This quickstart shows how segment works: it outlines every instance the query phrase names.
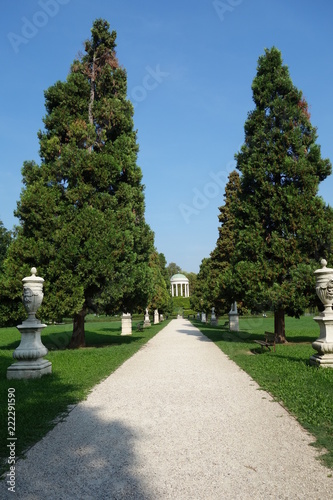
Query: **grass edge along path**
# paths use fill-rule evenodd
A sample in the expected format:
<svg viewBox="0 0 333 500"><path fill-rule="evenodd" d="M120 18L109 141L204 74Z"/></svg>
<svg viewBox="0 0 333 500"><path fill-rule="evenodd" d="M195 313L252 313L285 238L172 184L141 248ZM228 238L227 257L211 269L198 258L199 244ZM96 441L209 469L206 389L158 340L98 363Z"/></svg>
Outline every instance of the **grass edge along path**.
<svg viewBox="0 0 333 500"><path fill-rule="evenodd" d="M286 318L286 331L288 343L284 345L276 345L276 352L263 349L252 341L256 339L264 340L264 331L274 331L273 318L240 318L240 332L230 332L228 325L224 324L226 317L216 327L196 321L191 321L200 331L217 345L224 353L257 382L261 389L267 391L275 401L279 402L314 438L313 446L317 447L321 453L319 457L323 464L333 470L333 369L310 366L309 359L315 352L311 346L312 342L319 337L319 329L312 317L303 317L299 319Z"/></svg>
<svg viewBox="0 0 333 500"><path fill-rule="evenodd" d="M0 419L0 479L5 479L6 475L2 476L8 469L9 448L7 446L8 442L8 399L9 389L15 389L15 447L16 459L22 457L27 450L37 442L63 418L67 415L72 407L86 398L96 384L104 380L168 324L169 319L159 324L137 331L133 320L133 333L129 336L121 336L121 323L108 321L95 323L90 322L86 324L86 348L72 350L64 349L71 337L71 325L48 326L42 333L42 342L50 350L45 358L52 362L52 374L43 376L39 379L21 380L7 380L6 375L7 369L14 361L12 357L13 351L20 343L20 334L16 328L0 328L0 384L1 392Z"/></svg>

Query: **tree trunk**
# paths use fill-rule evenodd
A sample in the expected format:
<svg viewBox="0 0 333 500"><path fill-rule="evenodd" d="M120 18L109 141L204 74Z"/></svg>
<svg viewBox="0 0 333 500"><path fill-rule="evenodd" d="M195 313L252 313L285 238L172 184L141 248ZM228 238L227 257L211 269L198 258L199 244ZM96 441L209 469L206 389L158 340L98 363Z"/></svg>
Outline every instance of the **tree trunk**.
<svg viewBox="0 0 333 500"><path fill-rule="evenodd" d="M284 343L286 342L285 329L285 313L284 309L279 309L274 312L274 331L276 338L276 342L279 343Z"/></svg>
<svg viewBox="0 0 333 500"><path fill-rule="evenodd" d="M69 346L67 346L71 349L75 349L81 347L85 347L85 320L86 310L82 309L79 313L75 314L73 320L73 331Z"/></svg>

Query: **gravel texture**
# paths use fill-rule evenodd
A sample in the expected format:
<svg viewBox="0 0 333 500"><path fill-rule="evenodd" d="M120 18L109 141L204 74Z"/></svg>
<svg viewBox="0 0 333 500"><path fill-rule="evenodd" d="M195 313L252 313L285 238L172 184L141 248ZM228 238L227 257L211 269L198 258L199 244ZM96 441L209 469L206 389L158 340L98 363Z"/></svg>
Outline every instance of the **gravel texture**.
<svg viewBox="0 0 333 500"><path fill-rule="evenodd" d="M173 500L282 499L333 499L333 481L328 470L317 461L318 453L310 444L315 440L268 394L258 389L258 385L189 322L181 319L172 321L137 353L104 381L96 386L86 400L74 407L70 414L27 453L27 458L16 463L16 494L5 491L1 498L17 498L26 500L97 499ZM7 490L6 482L1 481L0 488Z"/></svg>

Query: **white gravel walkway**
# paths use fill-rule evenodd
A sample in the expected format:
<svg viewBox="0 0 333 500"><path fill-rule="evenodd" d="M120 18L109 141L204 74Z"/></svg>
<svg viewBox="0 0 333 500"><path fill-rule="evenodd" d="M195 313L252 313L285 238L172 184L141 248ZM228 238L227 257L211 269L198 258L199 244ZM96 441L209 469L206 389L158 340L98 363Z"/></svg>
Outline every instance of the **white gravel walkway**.
<svg viewBox="0 0 333 500"><path fill-rule="evenodd" d="M174 320L115 372L96 387L86 400L75 407L72 412L27 453L27 459L18 461L16 472L16 495L5 491L1 498L17 498L26 500L97 499L179 500L276 499L333 499L333 481L328 470L319 463L316 450L309 445L313 440L284 409L265 392L258 390L257 384L231 361L210 341L186 320ZM8 487L1 481L0 490Z"/></svg>

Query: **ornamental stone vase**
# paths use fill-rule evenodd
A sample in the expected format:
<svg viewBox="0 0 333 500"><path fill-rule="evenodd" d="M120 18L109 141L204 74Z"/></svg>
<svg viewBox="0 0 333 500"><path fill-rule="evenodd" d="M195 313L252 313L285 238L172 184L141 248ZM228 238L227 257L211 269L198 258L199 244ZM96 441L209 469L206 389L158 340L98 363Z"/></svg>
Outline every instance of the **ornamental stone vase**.
<svg viewBox="0 0 333 500"><path fill-rule="evenodd" d="M312 343L312 346L318 353L313 355L310 358L310 364L325 367L333 368L333 311L332 307L333 301L333 269L327 268L327 262L323 259L321 262L321 269L316 270L314 273L316 277L316 292L324 306L324 311L314 318L320 329L320 336L316 341Z"/></svg>
<svg viewBox="0 0 333 500"><path fill-rule="evenodd" d="M43 298L43 278L36 276L37 271L36 268L31 268L31 276L23 279L23 295L22 300L29 317L19 325L17 327L21 334L21 340L20 344L15 350L12 357L18 361L11 365L7 370L7 379L23 379L40 378L43 374L48 374L52 372L52 366L51 362L42 358L48 353L47 348L41 343L41 332L46 325L36 318L36 313L42 302Z"/></svg>

